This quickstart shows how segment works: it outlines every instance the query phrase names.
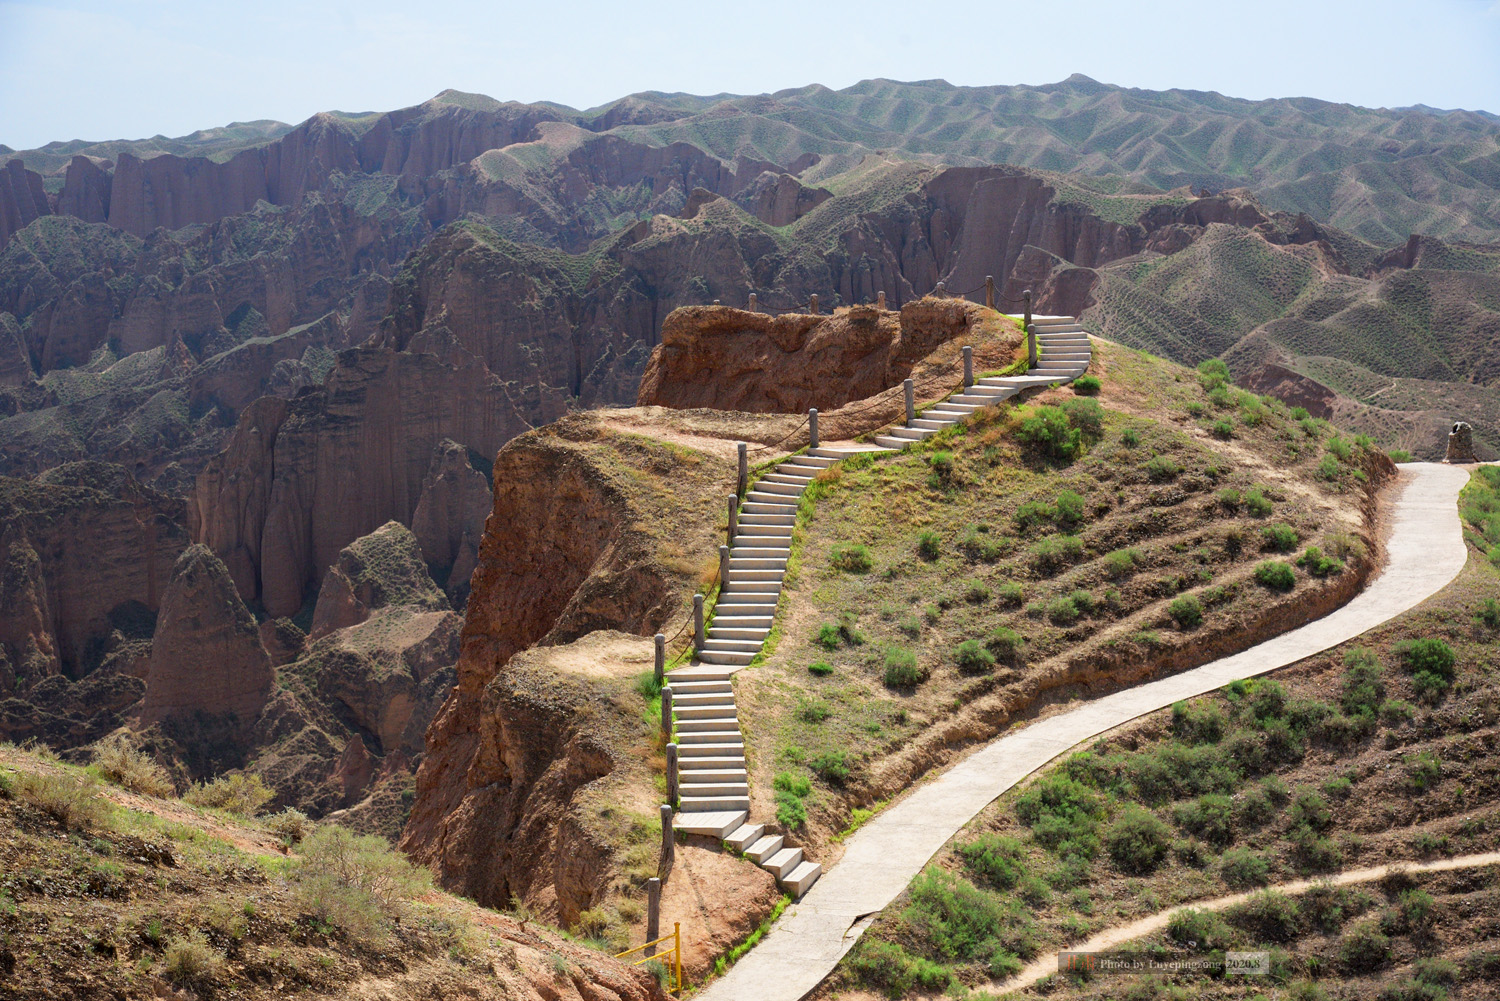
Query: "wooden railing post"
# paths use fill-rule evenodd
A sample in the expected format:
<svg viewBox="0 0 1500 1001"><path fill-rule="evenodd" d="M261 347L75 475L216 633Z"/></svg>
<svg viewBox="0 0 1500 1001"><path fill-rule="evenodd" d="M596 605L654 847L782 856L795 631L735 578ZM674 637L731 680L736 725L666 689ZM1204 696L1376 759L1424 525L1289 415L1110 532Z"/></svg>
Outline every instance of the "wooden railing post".
<svg viewBox="0 0 1500 1001"><path fill-rule="evenodd" d="M748 311L753 312L758 312L758 302L757 293L751 292L748 297Z"/></svg>
<svg viewBox="0 0 1500 1001"><path fill-rule="evenodd" d="M661 881L659 877L650 877L647 882L647 906L646 939L648 943L653 942L660 937L660 907ZM657 955L657 948L654 944L644 950L646 957L653 957Z"/></svg>
<svg viewBox="0 0 1500 1001"><path fill-rule="evenodd" d="M993 309L995 306L995 289L993 276L986 276L985 280L986 298L986 307Z"/></svg>
<svg viewBox="0 0 1500 1001"><path fill-rule="evenodd" d="M731 552L730 547L722 544L719 548L719 568L720 590L721 596L728 585L730 556Z"/></svg>
<svg viewBox="0 0 1500 1001"><path fill-rule="evenodd" d="M672 806L668 804L662 804L660 808L662 831L661 857L659 867L661 877L664 881L670 872L675 858L675 840L672 822L674 812Z"/></svg>
<svg viewBox="0 0 1500 1001"><path fill-rule="evenodd" d="M808 410L809 423L810 443L810 448L816 449L820 446L818 424L818 411L815 407Z"/></svg>
<svg viewBox="0 0 1500 1001"><path fill-rule="evenodd" d="M814 315L819 315L819 298L817 294L812 294L810 297L810 313Z"/></svg>
<svg viewBox="0 0 1500 1001"><path fill-rule="evenodd" d="M884 291L877 291L877 297L876 306L878 310L886 310L886 295Z"/></svg>
<svg viewBox="0 0 1500 1001"><path fill-rule="evenodd" d="M973 365L973 347L967 345L962 347L964 378L963 384L966 389L973 386L974 382Z"/></svg>
<svg viewBox="0 0 1500 1001"><path fill-rule="evenodd" d="M915 418L914 393L914 381L910 378L903 380L903 385L906 419L907 426L910 427Z"/></svg>
<svg viewBox="0 0 1500 1001"><path fill-rule="evenodd" d="M665 644L666 638L661 632L654 635L654 675L655 683L660 687L664 682Z"/></svg>
<svg viewBox="0 0 1500 1001"><path fill-rule="evenodd" d="M678 755L679 749L677 743L668 743L666 747L666 762L667 794L669 803L675 806L679 797L679 762Z"/></svg>
<svg viewBox="0 0 1500 1001"><path fill-rule="evenodd" d="M746 491L748 482L748 469L747 446L746 442L736 442L738 463L737 482L737 494L743 498Z"/></svg>
<svg viewBox="0 0 1500 1001"><path fill-rule="evenodd" d="M661 690L660 696L661 700L661 729L664 740L670 742L672 738L673 722L673 691L671 685L665 685Z"/></svg>
<svg viewBox="0 0 1500 1001"><path fill-rule="evenodd" d="M1028 338L1028 368L1035 368L1038 362L1038 355L1036 339L1032 321L1032 291L1028 289L1022 293L1024 308L1023 328Z"/></svg>
<svg viewBox="0 0 1500 1001"><path fill-rule="evenodd" d="M694 648L696 653L701 653L704 648L706 639L704 625L704 595L696 594L693 601L694 613Z"/></svg>
<svg viewBox="0 0 1500 1001"><path fill-rule="evenodd" d="M727 505L727 542L732 546L735 537L738 533L738 515L739 499L735 494L731 494L726 497Z"/></svg>

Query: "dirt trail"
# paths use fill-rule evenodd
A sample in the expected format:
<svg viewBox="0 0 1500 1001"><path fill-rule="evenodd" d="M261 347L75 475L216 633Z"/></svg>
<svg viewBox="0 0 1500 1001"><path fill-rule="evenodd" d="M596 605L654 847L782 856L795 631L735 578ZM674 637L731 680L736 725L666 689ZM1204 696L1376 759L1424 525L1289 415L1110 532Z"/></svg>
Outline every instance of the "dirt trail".
<svg viewBox="0 0 1500 1001"><path fill-rule="evenodd" d="M1339 885L1377 881L1394 872L1426 873L1496 864L1500 864L1500 852L1489 852L1428 862L1397 862L1378 867L1347 871L1326 877L1290 881L1251 891L1178 905L1126 924L1107 929L1082 942L1069 947L1069 951L1096 952L1111 949L1164 929L1174 914L1189 909L1220 911L1243 902L1263 888L1289 894L1302 893L1320 883ZM1034 961L1013 978L996 982L994 986L1005 991L1016 991L1031 986L1057 970L1057 960L1054 954Z"/></svg>

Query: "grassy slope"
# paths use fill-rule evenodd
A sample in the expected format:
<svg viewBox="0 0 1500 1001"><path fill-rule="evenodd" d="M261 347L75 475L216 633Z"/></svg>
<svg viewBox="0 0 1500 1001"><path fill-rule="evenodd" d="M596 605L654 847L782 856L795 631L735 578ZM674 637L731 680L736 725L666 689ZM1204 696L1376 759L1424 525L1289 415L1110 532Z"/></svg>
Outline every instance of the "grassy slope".
<svg viewBox="0 0 1500 1001"><path fill-rule="evenodd" d="M325 866L303 866L311 842L303 841L286 853L267 823L103 785L87 770L6 745L0 754L0 994L31 999L101 995L126 998L158 997L163 981L207 997L357 996L374 987L393 998L451 994L493 999L533 996L563 973L586 980L625 976L619 965L550 928L481 909L430 887L428 877L388 850L367 844L330 885ZM373 896L352 888L377 879L389 892ZM190 951L203 959L196 976L182 961Z"/></svg>
<svg viewBox="0 0 1500 1001"><path fill-rule="evenodd" d="M1355 641L1261 679L1180 704L1113 732L992 805L928 867L920 882L881 919L841 976L883 990L906 974L938 985L951 975L972 986L987 984L995 944L1029 957L1082 940L1092 933L1177 904L1320 873L1493 850L1500 823L1500 764L1493 754L1500 689L1494 645L1500 630L1500 572L1476 553L1455 583L1416 609ZM1275 899L1230 912L1217 938L1179 924L1174 949L1200 939L1221 948L1284 948L1282 982L1321 975L1329 997L1365 998L1384 985L1430 968L1413 965L1436 956L1453 962L1471 983L1493 965L1500 942L1492 925L1470 923L1468 915L1493 911L1498 873L1421 877L1437 900L1433 920L1409 926L1386 911L1401 911L1401 884L1353 890L1333 916L1324 902L1306 897L1283 925L1267 923L1266 914L1286 909ZM1204 981L1184 974L1174 982L1145 985L1138 978L1099 979L1077 988L1044 981L1035 991L1050 997L1164 997L1204 990ZM1153 864L1133 867L1116 858L1108 836L1120 817L1144 810L1157 820L1164 850ZM1343 940L1359 917L1384 921L1392 956L1370 972L1339 961ZM1414 676L1398 645L1411 639L1442 639L1457 655L1453 683L1439 686ZM954 902L1000 915L970 936L972 948L952 948ZM1462 502L1469 522L1483 524L1500 498L1488 484L1471 488ZM1265 989L1253 982L1230 988L1215 982L1215 997L1251 997Z"/></svg>
<svg viewBox="0 0 1500 1001"><path fill-rule="evenodd" d="M1355 468L1326 453L1327 428L1296 423L1279 407L1248 396L1218 408L1189 372L1126 349L1102 344L1095 353L1105 384L1103 430L1076 462L1043 461L1017 439L1017 427L1034 408L1000 408L910 451L830 473L816 483L799 530L774 653L736 680L757 816L781 815L803 843L823 844L861 810L898 791L967 742L998 732L1048 692L1061 698L1077 684L1127 682L1169 662L1178 667L1249 639L1242 632L1264 630L1274 609L1291 612L1353 584L1357 569L1321 580L1299 570L1290 596L1269 590L1251 580L1252 567L1264 559L1262 529L1271 523L1293 525L1301 547L1365 532ZM1022 504L1054 506L1065 490L1080 498L1078 523L1017 523ZM989 648L998 662L960 669L957 647L969 639ZM927 679L915 685L886 685L887 666L910 660ZM1182 594L1203 608L1203 624L1183 628L1169 611ZM1268 505L1255 515L1236 499L1259 484ZM1025 641L1016 654L995 638L996 630L1011 630ZM1233 438L1218 441L1205 429L1222 419ZM918 550L924 533L932 533L935 558ZM1349 462L1366 461L1354 447Z"/></svg>

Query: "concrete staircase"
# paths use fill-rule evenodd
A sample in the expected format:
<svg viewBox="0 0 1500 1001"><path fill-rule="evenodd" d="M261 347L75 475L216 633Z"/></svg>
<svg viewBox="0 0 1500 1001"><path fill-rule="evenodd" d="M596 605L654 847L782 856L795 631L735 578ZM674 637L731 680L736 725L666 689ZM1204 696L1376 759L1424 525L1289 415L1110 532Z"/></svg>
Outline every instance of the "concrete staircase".
<svg viewBox="0 0 1500 1001"><path fill-rule="evenodd" d="M888 434L875 436L876 443L889 448L902 449L916 441L920 441L961 420L982 407L994 405L1028 389L1068 382L1087 371L1090 358L1088 335L1072 316L1039 316L1032 318L1038 344L1038 366L1024 375L980 378L975 385L919 414L909 427L895 429Z"/></svg>
<svg viewBox="0 0 1500 1001"><path fill-rule="evenodd" d="M782 462L748 491L738 517L738 533L731 541L728 571L695 663L670 672L679 766L679 800L674 829L721 839L775 875L781 888L798 898L821 876L822 866L804 858L802 848L786 847L783 836L767 834L764 825L749 823L750 793L731 677L758 655L771 629L787 565L798 502L807 485L822 470L855 453L901 450L968 416L980 407L992 405L1028 389L1071 381L1086 370L1091 356L1087 336L1073 317L1035 317L1040 365L1025 376L987 378L922 414L908 426L876 437L874 445L851 443L816 448Z"/></svg>

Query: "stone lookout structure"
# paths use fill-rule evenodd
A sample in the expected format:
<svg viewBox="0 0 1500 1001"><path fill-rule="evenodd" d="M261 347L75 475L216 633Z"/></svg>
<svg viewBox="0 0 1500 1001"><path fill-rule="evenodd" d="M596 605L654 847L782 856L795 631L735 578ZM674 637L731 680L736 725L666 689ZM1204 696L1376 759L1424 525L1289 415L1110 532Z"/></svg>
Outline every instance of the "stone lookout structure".
<svg viewBox="0 0 1500 1001"><path fill-rule="evenodd" d="M1478 461L1473 450L1471 425L1466 422L1456 422L1453 426L1448 437L1446 452L1444 462L1453 464L1474 463Z"/></svg>

